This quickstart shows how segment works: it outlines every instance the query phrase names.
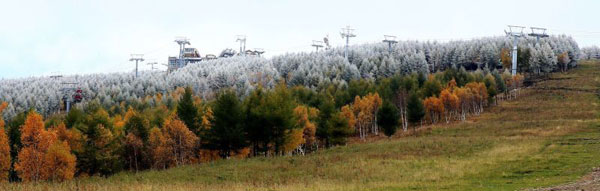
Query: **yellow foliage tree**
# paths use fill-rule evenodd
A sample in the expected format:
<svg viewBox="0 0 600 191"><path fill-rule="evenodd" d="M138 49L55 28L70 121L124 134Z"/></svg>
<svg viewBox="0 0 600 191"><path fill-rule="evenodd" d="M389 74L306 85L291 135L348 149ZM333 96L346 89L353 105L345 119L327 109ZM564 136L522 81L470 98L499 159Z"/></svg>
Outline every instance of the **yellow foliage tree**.
<svg viewBox="0 0 600 191"><path fill-rule="evenodd" d="M376 125L376 113L383 102L378 93L372 94L374 93L370 93L362 98L356 95L352 108L353 112L356 117L356 121L355 126L359 133L359 136L362 140L366 137L369 131L377 135L378 133L378 128Z"/></svg>
<svg viewBox="0 0 600 191"><path fill-rule="evenodd" d="M432 124L437 122L438 120L441 116L444 111L444 105L442 101L442 99L435 97L432 96L425 99L423 103L426 110L427 117L429 118Z"/></svg>
<svg viewBox="0 0 600 191"><path fill-rule="evenodd" d="M69 180L74 177L76 162L76 158L71 152L68 143L64 141L55 141L48 149L45 154L44 159L46 166L43 170L42 176L46 180L57 180L55 181Z"/></svg>
<svg viewBox="0 0 600 191"><path fill-rule="evenodd" d="M60 141L64 141L68 143L71 150L77 151L82 149L83 145L82 141L83 137L81 133L75 129L67 129L64 123L61 123L57 126L52 128L51 131L53 131L56 135L58 140Z"/></svg>
<svg viewBox="0 0 600 191"><path fill-rule="evenodd" d="M177 165L187 164L192 161L193 153L193 149L198 140L198 138L193 132L188 129L182 121L175 119L171 119L166 121L164 126L162 130L166 145L171 153L172 160Z"/></svg>
<svg viewBox="0 0 600 191"><path fill-rule="evenodd" d="M512 59L510 53L510 51L506 48L502 48L500 53L500 57L501 61L502 64L505 69L510 69L512 66Z"/></svg>
<svg viewBox="0 0 600 191"><path fill-rule="evenodd" d="M166 141L160 129L155 127L150 130L149 139L150 154L152 158L153 163L152 166L157 169L165 169L169 167L170 161L170 156L171 152L167 146L166 145Z"/></svg>
<svg viewBox="0 0 600 191"><path fill-rule="evenodd" d="M298 148L300 153L304 154L308 148L308 150L312 150L312 147L317 144L316 137L316 125L314 121L318 114L318 109L301 105L300 105L293 109L295 120L296 126L299 130L293 129L295 130L289 132L291 141L287 141L289 142L285 145L287 152L292 150Z"/></svg>
<svg viewBox="0 0 600 191"><path fill-rule="evenodd" d="M291 153L295 150L300 148L300 146L304 144L306 142L304 138L303 137L303 130L305 129L299 128L295 128L287 131L287 137L283 150L284 153Z"/></svg>
<svg viewBox="0 0 600 191"><path fill-rule="evenodd" d="M440 92L440 99L444 106L444 116L446 120L447 124L452 117L452 114L457 113L459 105L459 98L448 88L445 89Z"/></svg>
<svg viewBox="0 0 600 191"><path fill-rule="evenodd" d="M473 95L469 88L456 88L455 91L457 98L458 96L459 104L458 110L459 116L458 116L462 121L466 120L466 115L469 111L473 98Z"/></svg>

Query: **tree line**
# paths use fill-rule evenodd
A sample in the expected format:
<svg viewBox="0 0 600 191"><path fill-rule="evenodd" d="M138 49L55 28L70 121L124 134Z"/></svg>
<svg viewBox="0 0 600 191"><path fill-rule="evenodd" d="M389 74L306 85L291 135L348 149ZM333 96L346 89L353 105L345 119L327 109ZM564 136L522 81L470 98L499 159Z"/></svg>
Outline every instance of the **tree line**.
<svg viewBox="0 0 600 191"><path fill-rule="evenodd" d="M302 86L290 86L282 81L273 88L264 88L259 84L244 97L232 88L221 89L212 99L204 99L190 87L176 89L165 93L160 93L130 102L123 102L107 106L97 100L74 108L69 113L49 115L46 119L33 109L18 114L6 123L0 121L0 180L20 181L67 180L77 176L107 176L123 170L137 171L148 169L164 169L181 165L202 163L221 159L255 157L260 156L302 155L338 145L344 145L349 138L355 137L360 140L383 134L390 137L399 129L407 132L410 126L414 130L425 124L463 120L470 115L478 115L488 106L495 104L499 101L516 97L523 80L521 75L512 76L506 72L483 70L468 73L464 68L458 69L452 68L431 74L417 73L390 76L385 78L351 80L345 87L332 83L314 88ZM6 102L0 106L0 113L8 106Z"/></svg>
<svg viewBox="0 0 600 191"><path fill-rule="evenodd" d="M240 56L224 59L211 60L189 65L170 74L156 71L143 71L137 79L132 72L106 74L66 75L61 78L39 77L31 77L16 79L0 79L0 100L10 103L3 114L4 119L11 119L19 113L33 108L45 117L64 110L63 94L60 90L65 87L63 83L79 83L68 88L81 88L83 95L82 105L96 100L105 107L125 102L130 102L160 93L164 94L178 87L191 87L202 99L211 99L223 88L230 88L241 96L247 96L259 86L269 89L275 87L280 81L284 81L290 86L302 85L315 90L330 84L338 86L347 86L351 81L361 79L377 80L398 75L409 75L413 73L433 73L452 68L457 69L464 68L469 71L500 69L510 64L510 50L512 41L505 37L487 37L470 40L444 42L428 41L402 41L394 45L390 52L386 43L359 44L351 46L348 59L344 58L343 48L334 48L326 51L291 53L272 57L268 59L250 56ZM583 54L574 39L563 34L542 39L538 42L535 38L522 38L519 42L518 66L523 75L543 76L550 72L576 67L576 62Z"/></svg>

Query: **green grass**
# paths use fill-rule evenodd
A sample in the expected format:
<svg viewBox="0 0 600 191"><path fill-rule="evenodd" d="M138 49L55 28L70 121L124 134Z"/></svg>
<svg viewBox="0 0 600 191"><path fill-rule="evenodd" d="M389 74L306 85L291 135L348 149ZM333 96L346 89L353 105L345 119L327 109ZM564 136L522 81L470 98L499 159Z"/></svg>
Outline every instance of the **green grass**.
<svg viewBox="0 0 600 191"><path fill-rule="evenodd" d="M255 158L243 160L223 160L205 164L185 166L162 171L147 171L139 173L125 172L106 178L82 178L60 183L14 184L0 184L0 189L15 190L220 190L504 190L514 190L550 186L574 181L600 165L600 101L597 93L600 86L600 63L583 62L579 68L563 74L554 74L553 78L560 79L541 82L532 88L523 89L520 98L489 108L483 115L471 117L467 122L434 125L413 135L399 135L390 140L382 139L363 144L352 144L321 151L317 153L305 156L266 158ZM578 88L586 91L560 90L541 90L540 87L567 88Z"/></svg>

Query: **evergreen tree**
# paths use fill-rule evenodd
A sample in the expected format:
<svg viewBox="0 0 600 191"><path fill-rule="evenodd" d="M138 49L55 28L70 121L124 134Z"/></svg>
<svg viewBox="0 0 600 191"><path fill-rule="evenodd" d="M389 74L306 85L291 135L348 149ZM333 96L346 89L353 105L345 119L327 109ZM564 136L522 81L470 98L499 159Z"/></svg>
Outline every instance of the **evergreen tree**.
<svg viewBox="0 0 600 191"><path fill-rule="evenodd" d="M319 107L318 126L316 132L316 136L323 141L325 147L329 147L331 144L332 135L331 134L332 130L331 129L330 123L329 121L334 117L335 111L335 107L333 101L332 101L328 99L321 103Z"/></svg>
<svg viewBox="0 0 600 191"><path fill-rule="evenodd" d="M442 88L440 82L432 78L431 78L425 82L423 88L423 96L426 97L439 96L440 93Z"/></svg>
<svg viewBox="0 0 600 191"><path fill-rule="evenodd" d="M199 124L197 123L198 115L198 109L194 104L193 95L193 91L190 87L186 87L183 95L179 101L177 108L177 114L180 120L184 122L185 124L190 130L198 135L200 133L199 130Z"/></svg>
<svg viewBox="0 0 600 191"><path fill-rule="evenodd" d="M202 145L207 149L219 151L219 155L223 158L227 158L232 155L232 151L236 151L247 146L246 134L243 125L242 107L235 93L231 90L226 90L218 94L213 107L213 115L212 126L205 135L206 144Z"/></svg>
<svg viewBox="0 0 600 191"><path fill-rule="evenodd" d="M416 123L420 121L424 116L425 112L422 100L419 97L416 92L412 92L411 94L410 92L409 98L407 102L408 117L408 121L411 123ZM415 129L417 127L413 126L414 130Z"/></svg>
<svg viewBox="0 0 600 191"><path fill-rule="evenodd" d="M346 144L347 137L352 134L353 130L352 127L349 126L348 121L340 112L335 112L337 113L334 113L331 119L327 122L328 128L330 132L327 134L330 134L330 144L333 145L341 145Z"/></svg>
<svg viewBox="0 0 600 191"><path fill-rule="evenodd" d="M395 134L399 124L399 113L396 107L387 101L384 101L382 108L378 111L377 116L377 123L383 130L385 135L389 137L390 137Z"/></svg>

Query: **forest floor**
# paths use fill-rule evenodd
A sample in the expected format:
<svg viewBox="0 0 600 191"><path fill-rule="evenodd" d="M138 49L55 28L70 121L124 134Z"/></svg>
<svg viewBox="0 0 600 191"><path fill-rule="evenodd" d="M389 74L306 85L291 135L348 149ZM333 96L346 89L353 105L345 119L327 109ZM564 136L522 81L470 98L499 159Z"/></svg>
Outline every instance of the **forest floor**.
<svg viewBox="0 0 600 191"><path fill-rule="evenodd" d="M600 163L600 62L582 61L579 68L563 73L551 74L551 80L542 81L522 90L518 98L489 108L481 115L471 117L465 122L442 123L428 126L415 133L400 133L392 138L371 138L365 143L355 140L345 146L341 146L304 156L290 156L270 158L259 157L241 160L223 160L197 165L183 166L162 171L151 170L138 173L123 172L107 178L94 177L82 178L64 182L20 183L0 183L0 190L220 190L478 190L493 190L564 189L569 190L593 188L598 185L597 176Z"/></svg>

